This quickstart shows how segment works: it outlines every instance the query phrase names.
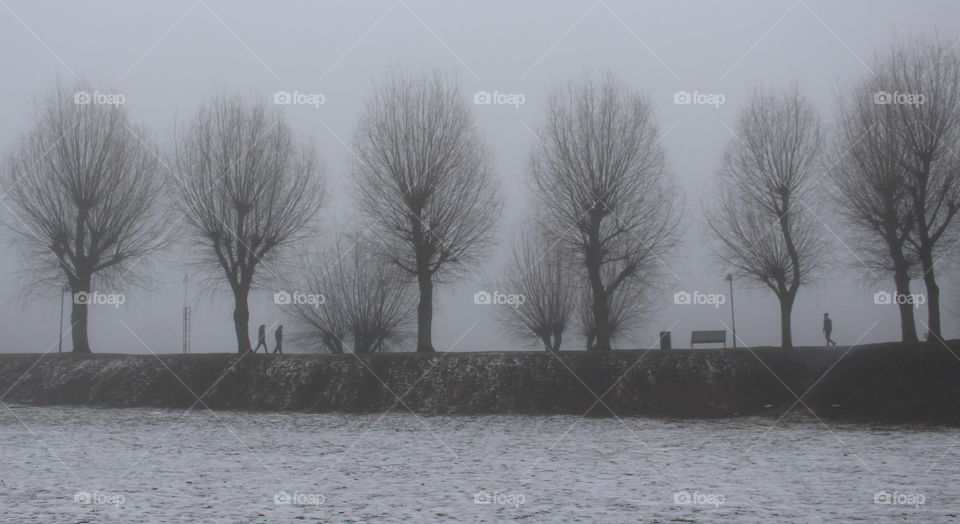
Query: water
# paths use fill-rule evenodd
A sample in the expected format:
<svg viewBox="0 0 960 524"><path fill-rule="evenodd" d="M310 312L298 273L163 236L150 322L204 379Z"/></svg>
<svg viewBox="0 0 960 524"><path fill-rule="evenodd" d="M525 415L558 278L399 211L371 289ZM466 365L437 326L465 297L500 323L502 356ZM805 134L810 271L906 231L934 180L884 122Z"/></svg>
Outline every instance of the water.
<svg viewBox="0 0 960 524"><path fill-rule="evenodd" d="M587 419L569 416L417 416L409 414L359 415L0 406L0 519L4 522L279 522L297 519L324 522L444 521L493 522L521 519L548 522L727 521L944 520L958 518L958 429L945 428L872 427L796 418L752 418L717 420Z"/></svg>

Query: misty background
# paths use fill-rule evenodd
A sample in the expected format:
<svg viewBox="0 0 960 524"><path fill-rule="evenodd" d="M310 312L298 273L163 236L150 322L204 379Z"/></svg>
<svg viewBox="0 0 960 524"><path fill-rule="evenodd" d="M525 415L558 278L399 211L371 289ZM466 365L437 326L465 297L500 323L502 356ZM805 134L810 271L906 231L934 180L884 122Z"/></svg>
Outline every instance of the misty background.
<svg viewBox="0 0 960 524"><path fill-rule="evenodd" d="M352 134L373 84L391 69L456 71L468 102L480 91L523 95L523 105L480 104L471 106L495 162L505 206L498 228L499 247L455 285L441 285L435 303L434 342L438 350L540 349L535 344L513 341L497 320L493 306L473 304L473 293L491 288L505 264L516 227L528 214L527 163L550 87L574 78L610 71L648 96L657 117L671 172L685 196L685 241L665 263L677 284L656 297L657 314L630 339L617 342L616 348L647 348L657 343L657 331L671 329L675 346L687 346L691 329L722 329L730 323L730 305L674 305L673 292L729 293L723 272L704 246L703 204L711 200L722 151L733 137L732 129L751 87L786 88L795 82L820 111L829 132L838 94L866 75L874 53L883 51L896 38L937 31L952 43L959 37L960 4L948 1L900 2L779 1L634 3L611 0L578 2L454 2L403 0L376 2L279 2L173 1L157 4L0 1L0 100L4 101L0 146L5 154L32 124L35 100L53 89L58 80L70 87L81 77L104 93L123 93L131 121L148 126L160 147L168 146L175 130L218 90L271 100L277 91L324 94L324 104L279 106L299 139L315 142L327 169L328 196L321 213L322 229L330 239L351 210L350 174ZM801 288L793 314L794 345L821 345L821 314L828 310L834 320L834 339L843 344L899 340L897 307L874 304L873 293L893 290L892 278L876 282L846 246L844 229L824 203L811 202L833 247L833 261L819 282ZM175 245L162 256L139 262L157 276L147 287L99 291L125 293L127 302L121 307L90 307L90 335L93 352L180 352L185 267L177 258L183 247ZM0 255L0 328L3 352L56 351L60 300L55 290L26 295L24 262L3 231ZM230 293L200 285L201 274L190 274L187 300L193 311L192 347L194 351L235 351ZM750 346L779 344L777 298L770 292L735 281L737 337ZM957 338L956 248L949 246L939 263L945 338ZM273 304L273 287L251 293L251 336L258 325L284 322L284 309ZM678 91L724 95L722 105L677 105L673 98ZM582 337L568 337L562 349L583 349ZM918 308L918 333L925 333L926 309ZM923 293L922 282L916 281L912 291ZM69 334L64 334L64 351L70 350Z"/></svg>

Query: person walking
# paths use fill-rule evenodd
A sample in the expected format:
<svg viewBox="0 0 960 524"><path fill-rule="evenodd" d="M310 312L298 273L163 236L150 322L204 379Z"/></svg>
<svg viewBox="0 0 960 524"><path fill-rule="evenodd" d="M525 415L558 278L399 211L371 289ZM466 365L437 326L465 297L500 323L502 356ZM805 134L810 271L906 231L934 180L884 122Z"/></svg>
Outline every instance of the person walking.
<svg viewBox="0 0 960 524"><path fill-rule="evenodd" d="M282 329L283 327L281 323L278 327L275 332L275 336L276 344L274 352L275 354L277 353L282 354L282 337L283 339Z"/></svg>
<svg viewBox="0 0 960 524"><path fill-rule="evenodd" d="M258 332L258 342L254 350L255 353L262 346L264 349L264 354L268 353L268 348L265 340L266 338L266 328L265 324L260 324Z"/></svg>
<svg viewBox="0 0 960 524"><path fill-rule="evenodd" d="M823 327L822 329L826 339L827 346L831 345L836 346L836 342L831 339L832 325L832 321L830 318L828 313L824 313L823 322Z"/></svg>

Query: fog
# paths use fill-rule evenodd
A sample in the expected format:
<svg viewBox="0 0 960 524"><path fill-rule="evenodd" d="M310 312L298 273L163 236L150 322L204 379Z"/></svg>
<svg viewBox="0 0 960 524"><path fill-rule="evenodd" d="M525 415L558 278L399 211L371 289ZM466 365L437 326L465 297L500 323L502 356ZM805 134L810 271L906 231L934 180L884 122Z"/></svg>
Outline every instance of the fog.
<svg viewBox="0 0 960 524"><path fill-rule="evenodd" d="M329 194L320 217L322 234L331 238L352 213L350 183L351 143L356 123L374 83L390 70L454 70L469 102L482 91L519 104L470 104L493 156L506 207L499 222L499 248L469 269L460 283L441 286L436 299L435 344L441 350L536 349L508 337L491 308L473 304L473 293L490 288L504 265L516 227L528 213L527 163L549 88L571 79L612 71L623 81L645 93L654 107L672 174L683 193L685 234L682 247L662 262L674 283L657 296L657 312L635 335L616 344L618 348L645 348L656 344L658 330L672 330L675 345L686 346L691 329L725 329L730 323L730 298L722 305L674 305L674 292L729 293L722 268L706 250L702 208L712 198L717 167L747 93L754 87L777 88L795 84L816 104L829 131L838 94L870 72L871 58L899 37L938 32L951 42L959 37L960 4L948 1L898 2L761 1L640 3L606 0L587 2L279 2L175 1L150 4L123 2L0 2L0 65L5 73L0 92L5 108L0 126L0 146L7 152L31 125L37 97L48 93L60 81L69 86L82 77L103 93L122 93L132 120L150 127L158 144L168 146L177 127L217 90L272 100L276 92L324 95L322 105L282 105L281 109L300 138L316 143L327 169ZM142 288L124 286L125 305L93 307L89 318L93 352L180 352L185 273L189 271L187 301L193 310L192 351L235 351L230 292L200 284L203 275L181 263L182 246L174 245L161 256L139 262L157 277ZM874 303L874 293L893 290L892 278L876 281L845 243L845 230L823 202L808 202L822 220L834 254L822 280L801 288L793 314L794 345L820 345L822 312L834 318L834 338L842 345L900 339L897 307ZM0 254L0 326L5 340L0 352L57 351L60 299L55 289L28 291L24 271L30 267L3 232L4 248ZM774 294L735 280L737 337L750 346L779 344L779 312ZM958 337L952 245L937 264L941 282L945 339ZM251 325L289 323L271 298L275 289L265 286L251 296ZM674 103L679 91L714 96L715 105ZM570 337L563 349L583 349L582 338ZM925 332L926 311L918 308L917 332Z"/></svg>

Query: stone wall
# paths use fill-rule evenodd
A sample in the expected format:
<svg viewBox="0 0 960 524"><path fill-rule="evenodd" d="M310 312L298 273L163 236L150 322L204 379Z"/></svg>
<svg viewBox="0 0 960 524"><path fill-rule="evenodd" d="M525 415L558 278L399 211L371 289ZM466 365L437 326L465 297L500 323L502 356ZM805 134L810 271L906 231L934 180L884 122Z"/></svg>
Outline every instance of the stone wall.
<svg viewBox="0 0 960 524"><path fill-rule="evenodd" d="M0 390L6 403L187 408L358 412L413 411L424 413L511 413L622 416L632 415L714 417L764 414L777 415L797 402L796 395L819 416L902 421L956 422L960 415L960 353L960 341L948 344L882 344L848 348L683 349L666 351L563 352L556 356L541 352L481 352L436 354L320 355L204 354L182 355L64 355L0 354ZM803 404L796 404L794 411L808 413Z"/></svg>

